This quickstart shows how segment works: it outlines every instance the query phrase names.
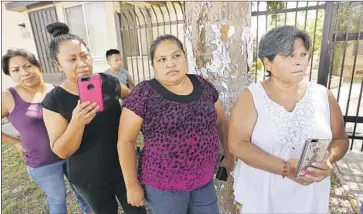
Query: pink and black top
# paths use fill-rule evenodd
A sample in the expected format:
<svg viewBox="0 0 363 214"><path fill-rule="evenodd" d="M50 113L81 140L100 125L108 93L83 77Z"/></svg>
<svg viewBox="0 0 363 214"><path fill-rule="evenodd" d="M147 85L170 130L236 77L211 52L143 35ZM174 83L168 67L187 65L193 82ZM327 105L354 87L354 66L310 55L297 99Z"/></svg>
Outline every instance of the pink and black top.
<svg viewBox="0 0 363 214"><path fill-rule="evenodd" d="M139 83L126 99L124 107L132 111L143 119L143 124L141 130L144 136L145 145L139 164L139 178L141 183L152 186L161 190L170 191L191 191L203 186L212 180L217 163L217 157L219 149L219 137L216 124L217 116L215 108L215 104L218 99L218 93L214 86L206 80L199 76L187 74L193 85L193 92L188 95L176 95L165 88L155 79Z"/></svg>

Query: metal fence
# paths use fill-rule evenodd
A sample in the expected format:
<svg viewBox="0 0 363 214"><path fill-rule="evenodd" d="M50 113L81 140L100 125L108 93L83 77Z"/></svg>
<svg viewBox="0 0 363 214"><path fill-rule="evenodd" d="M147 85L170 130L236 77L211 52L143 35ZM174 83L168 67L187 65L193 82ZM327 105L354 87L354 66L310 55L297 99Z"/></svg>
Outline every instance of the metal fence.
<svg viewBox="0 0 363 214"><path fill-rule="evenodd" d="M252 8L252 14L251 27L254 38L254 62L250 72L254 77L256 82L265 80L265 70L257 56L258 44L262 35L270 29L275 27L287 25L294 25L301 29L305 30L310 36L312 44L312 55L306 79L324 85L330 89L338 101L344 116L346 130L350 139L350 149L363 151L363 109L361 103L362 98L363 76L363 7L362 2L285 2L254 2Z"/></svg>
<svg viewBox="0 0 363 214"><path fill-rule="evenodd" d="M266 70L263 68L262 63L258 58L258 44L262 36L269 30L276 27L287 25L292 25L307 31L312 40L312 55L307 78L311 81L316 81L318 72L317 69L318 66L317 61L320 55L320 52L317 46L317 42L320 38L317 32L321 31L323 23L322 22L322 14L324 14L325 4L317 2L313 3L309 2L252 2L252 12L251 29L254 39L254 47L253 54L254 62L250 71L256 82L265 80L266 76Z"/></svg>
<svg viewBox="0 0 363 214"><path fill-rule="evenodd" d="M363 151L363 107L361 104L362 100L363 82L363 2L354 2L334 3L330 2L326 13L328 18L324 24L329 25L323 32L328 37L325 45L328 52L323 65L325 70L319 71L321 82L326 85L333 93L337 99L344 115L345 125L348 135L351 140L351 144L350 149L358 148L358 144L353 143L361 141L361 146L360 151Z"/></svg>
<svg viewBox="0 0 363 214"><path fill-rule="evenodd" d="M54 84L58 84L60 80L64 73L59 72L58 68L52 64L48 55L48 51L50 42L52 38L50 34L46 30L46 26L51 23L58 21L58 19L55 7L50 7L44 9L33 11L28 14L34 38L39 59L42 69L44 81Z"/></svg>
<svg viewBox="0 0 363 214"><path fill-rule="evenodd" d="M310 35L312 46L312 55L306 79L327 86L333 93L338 101L343 113L347 132L351 141L351 147L363 151L363 110L361 106L363 81L363 7L361 2L348 3L330 2L296 2L276 1L274 2L252 2L251 32L254 39L253 64L249 71L257 82L265 80L265 69L257 56L258 44L262 36L269 30L277 26L292 25L304 30ZM153 78L154 74L148 55L151 42L159 35L170 34L175 35L184 43L184 4L180 2L160 3L146 7L140 7L121 3L121 13L118 14L120 26L124 63L127 68L134 78L136 83Z"/></svg>
<svg viewBox="0 0 363 214"><path fill-rule="evenodd" d="M179 38L183 43L185 42L184 33L184 4L180 2L164 2L166 3L151 4L148 6L140 7L121 3L121 12L118 14L120 23L121 36L123 57L125 66L133 76L136 83L153 78L154 74L149 57L149 49L152 41L161 35L170 34Z"/></svg>

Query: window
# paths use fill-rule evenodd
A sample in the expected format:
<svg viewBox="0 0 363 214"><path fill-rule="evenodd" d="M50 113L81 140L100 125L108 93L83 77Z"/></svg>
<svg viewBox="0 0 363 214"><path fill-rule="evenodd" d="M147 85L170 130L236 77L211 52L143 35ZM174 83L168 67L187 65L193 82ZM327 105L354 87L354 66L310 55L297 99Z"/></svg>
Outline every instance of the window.
<svg viewBox="0 0 363 214"><path fill-rule="evenodd" d="M106 47L108 47L108 41L107 26L106 17L105 6L104 2L89 2L70 7L65 8L65 12L67 23L70 29L70 33L80 36L86 43L90 49L92 57L97 58L104 58Z"/></svg>

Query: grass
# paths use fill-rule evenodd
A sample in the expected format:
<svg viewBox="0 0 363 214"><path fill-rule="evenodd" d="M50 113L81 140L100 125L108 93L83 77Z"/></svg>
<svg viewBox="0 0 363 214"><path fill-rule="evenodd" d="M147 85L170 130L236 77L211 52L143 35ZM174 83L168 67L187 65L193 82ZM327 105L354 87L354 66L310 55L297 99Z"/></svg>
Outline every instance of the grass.
<svg viewBox="0 0 363 214"><path fill-rule="evenodd" d="M27 172L25 163L15 149L11 149L11 146L7 144L2 144L2 173L1 198L2 208L1 213L6 214L44 214L48 213L46 197L40 187L31 180ZM67 183L67 205L68 213L75 214L82 214L78 204L75 200L73 194Z"/></svg>
<svg viewBox="0 0 363 214"><path fill-rule="evenodd" d="M356 76L353 77L353 83L361 83L362 81L362 77L356 75ZM350 83L352 78L350 77L344 77L343 80L345 83Z"/></svg>
<svg viewBox="0 0 363 214"><path fill-rule="evenodd" d="M44 214L48 213L48 210L46 197L40 187L32 181L27 172L26 166L23 160L17 152L15 148L11 148L12 146L8 144L2 144L2 170L1 177L2 175L1 190L1 202L2 206L1 213L4 214ZM68 214L82 214L78 204L73 195L73 193L66 181L67 207ZM142 148L143 146L143 136L139 135L137 142L137 145ZM120 209L118 213L122 213L122 209Z"/></svg>

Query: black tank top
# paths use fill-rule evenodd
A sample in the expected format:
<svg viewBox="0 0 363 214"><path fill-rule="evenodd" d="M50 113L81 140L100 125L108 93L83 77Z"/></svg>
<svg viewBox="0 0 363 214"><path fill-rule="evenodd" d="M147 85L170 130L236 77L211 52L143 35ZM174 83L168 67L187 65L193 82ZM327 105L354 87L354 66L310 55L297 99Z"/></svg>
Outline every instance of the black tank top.
<svg viewBox="0 0 363 214"><path fill-rule="evenodd" d="M86 187L90 188L104 185L115 179L119 179L122 175L118 157L117 148L118 131L121 108L119 101L121 92L120 85L117 78L107 75L101 73L103 91L104 111L98 113L95 117L85 128L80 147L74 154L67 159L67 173L69 178L72 183L80 187ZM58 113L70 122L72 115L72 111L75 108L80 97L70 93L58 86L48 93L42 102L42 106L47 109Z"/></svg>

